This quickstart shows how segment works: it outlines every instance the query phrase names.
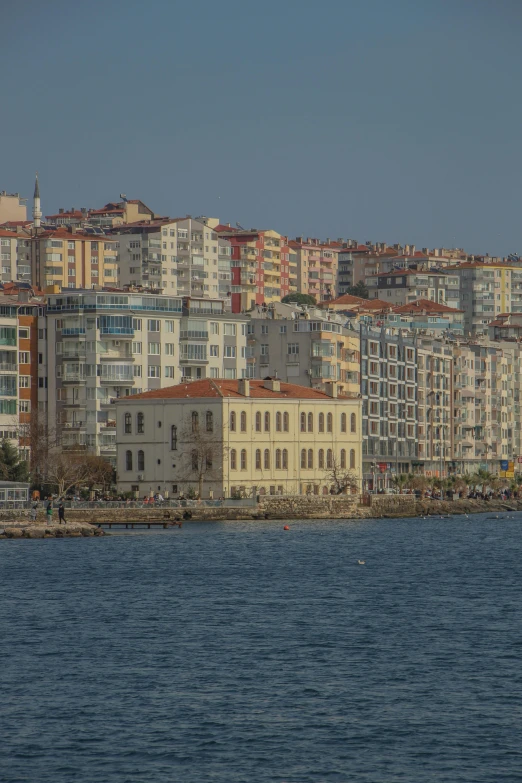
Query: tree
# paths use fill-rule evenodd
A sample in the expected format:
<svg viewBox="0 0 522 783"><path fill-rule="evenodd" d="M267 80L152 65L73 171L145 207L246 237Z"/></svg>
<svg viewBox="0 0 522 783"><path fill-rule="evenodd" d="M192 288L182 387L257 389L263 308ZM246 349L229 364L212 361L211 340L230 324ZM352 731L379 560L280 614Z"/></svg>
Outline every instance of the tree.
<svg viewBox="0 0 522 783"><path fill-rule="evenodd" d="M357 296L365 299L369 299L369 290L363 281L361 279L356 285L350 286L347 288L345 293L355 296Z"/></svg>
<svg viewBox="0 0 522 783"><path fill-rule="evenodd" d="M10 443L7 439L3 439L0 445L0 475L2 479L8 481L25 482L29 481L29 469L27 463L20 459L18 449Z"/></svg>
<svg viewBox="0 0 522 783"><path fill-rule="evenodd" d="M86 471L87 477L85 482L91 491L95 485L101 485L105 490L115 479L115 471L111 464L104 458L93 454L89 454L84 459L86 466Z"/></svg>
<svg viewBox="0 0 522 783"><path fill-rule="evenodd" d="M392 477L392 482L394 486L398 488L400 494L402 494L405 487L409 482L409 476L406 474L400 474Z"/></svg>
<svg viewBox="0 0 522 783"><path fill-rule="evenodd" d="M223 430L220 426L217 432L212 413L206 411L204 420L199 412L194 412L184 423L181 429L181 438L179 443L181 452L181 475L188 481L197 482L199 497L202 497L204 481L218 480L222 474L222 464L226 453L222 436Z"/></svg>
<svg viewBox="0 0 522 783"><path fill-rule="evenodd" d="M336 457L332 457L331 467L327 468L325 477L327 482L331 484L331 489L332 493L337 495L346 493L348 491L353 491L359 489L359 478L355 471L341 467L340 461Z"/></svg>
<svg viewBox="0 0 522 783"><path fill-rule="evenodd" d="M59 441L56 429L49 426L45 416L36 409L32 410L29 422L20 424L18 432L20 446L29 450L29 463L31 474L32 486L42 486L45 482L46 470L50 452L58 447Z"/></svg>
<svg viewBox="0 0 522 783"><path fill-rule="evenodd" d="M46 475L43 483L48 486L57 489L59 495L63 496L72 488L86 485L91 487L95 484L109 484L113 476L113 467L102 458L94 455L77 454L56 449L49 453L46 469Z"/></svg>
<svg viewBox="0 0 522 783"><path fill-rule="evenodd" d="M282 298L282 303L303 305L307 305L312 306L316 305L316 300L314 296L308 294L296 293L292 293L287 295Z"/></svg>

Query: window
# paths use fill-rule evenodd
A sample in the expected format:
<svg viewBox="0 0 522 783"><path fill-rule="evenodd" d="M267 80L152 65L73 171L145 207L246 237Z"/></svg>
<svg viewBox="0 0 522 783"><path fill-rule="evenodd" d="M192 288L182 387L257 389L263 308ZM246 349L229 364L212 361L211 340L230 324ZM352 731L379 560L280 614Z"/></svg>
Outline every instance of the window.
<svg viewBox="0 0 522 783"><path fill-rule="evenodd" d="M165 372L165 378L169 378L174 379L175 375L175 366L167 366L164 368Z"/></svg>
<svg viewBox="0 0 522 783"><path fill-rule="evenodd" d="M346 413L342 413L341 416L341 432L346 433L347 429Z"/></svg>
<svg viewBox="0 0 522 783"><path fill-rule="evenodd" d="M313 469L313 450L309 448L308 452L307 465L308 469Z"/></svg>
<svg viewBox="0 0 522 783"><path fill-rule="evenodd" d="M137 466L138 472L144 471L145 467L145 459L144 452L143 450L139 450L137 456Z"/></svg>
<svg viewBox="0 0 522 783"><path fill-rule="evenodd" d="M226 323L222 326L224 326L224 335L231 336L236 336L236 324L230 323Z"/></svg>
<svg viewBox="0 0 522 783"><path fill-rule="evenodd" d="M327 449L326 461L326 465L327 469L332 469L333 467L333 453L331 449Z"/></svg>
<svg viewBox="0 0 522 783"><path fill-rule="evenodd" d="M169 333L173 333L174 331L174 321L170 320L166 320L165 323L165 331Z"/></svg>
<svg viewBox="0 0 522 783"><path fill-rule="evenodd" d="M169 356L174 356L175 354L175 344L173 343L166 343L165 346L165 354Z"/></svg>
<svg viewBox="0 0 522 783"><path fill-rule="evenodd" d="M130 413L126 413L124 417L124 433L127 434L131 434L132 432L131 415Z"/></svg>
<svg viewBox="0 0 522 783"><path fill-rule="evenodd" d="M160 332L160 320L156 319L148 319L147 324L149 333L150 332Z"/></svg>
<svg viewBox="0 0 522 783"><path fill-rule="evenodd" d="M313 432L313 415L314 414L310 413L308 415L308 432Z"/></svg>
<svg viewBox="0 0 522 783"><path fill-rule="evenodd" d="M284 470L288 470L288 451L287 449L283 449L282 456L282 466Z"/></svg>
<svg viewBox="0 0 522 783"><path fill-rule="evenodd" d="M269 449L265 449L264 452L264 469L268 470L269 468L270 470L270 453Z"/></svg>
<svg viewBox="0 0 522 783"><path fill-rule="evenodd" d="M19 353L19 363L22 364L28 364L30 363L29 352L21 351Z"/></svg>
<svg viewBox="0 0 522 783"><path fill-rule="evenodd" d="M350 453L350 459L349 466L351 470L355 469L356 465L356 459L355 450L351 448Z"/></svg>
<svg viewBox="0 0 522 783"><path fill-rule="evenodd" d="M225 345L224 348L224 358L235 358L236 356L236 348L235 346Z"/></svg>
<svg viewBox="0 0 522 783"><path fill-rule="evenodd" d="M21 375L19 377L19 388L30 388L30 384L31 376Z"/></svg>
<svg viewBox="0 0 522 783"><path fill-rule="evenodd" d="M210 333L213 335L219 335L220 331L219 330L219 323L217 322L210 322Z"/></svg>
<svg viewBox="0 0 522 783"><path fill-rule="evenodd" d="M197 411L192 411L191 416L191 429L193 433L198 432L199 428L199 415Z"/></svg>
<svg viewBox="0 0 522 783"><path fill-rule="evenodd" d="M246 412L242 411L240 415L240 431L242 432L246 432L247 430L247 421Z"/></svg>
<svg viewBox="0 0 522 783"><path fill-rule="evenodd" d="M133 467L132 451L128 450L126 452L126 458L125 462L127 471L132 471Z"/></svg>
<svg viewBox="0 0 522 783"><path fill-rule="evenodd" d="M276 412L275 423L275 428L277 432L281 432L282 428L282 419L281 414L280 412Z"/></svg>
<svg viewBox="0 0 522 783"><path fill-rule="evenodd" d="M357 429L356 422L356 414L352 413L350 418L351 426L351 430L350 428L351 433L356 433Z"/></svg>
<svg viewBox="0 0 522 783"><path fill-rule="evenodd" d="M237 468L237 454L235 449L230 450L230 464L231 470L236 470Z"/></svg>
<svg viewBox="0 0 522 783"><path fill-rule="evenodd" d="M333 417L331 413L327 413L327 432L332 433L333 431Z"/></svg>
<svg viewBox="0 0 522 783"><path fill-rule="evenodd" d="M132 341L132 354L142 354L142 343L138 341L134 341L133 343Z"/></svg>
<svg viewBox="0 0 522 783"><path fill-rule="evenodd" d="M260 449L256 449L255 456L255 468L259 470L261 469L261 451Z"/></svg>
<svg viewBox="0 0 522 783"><path fill-rule="evenodd" d="M191 466L193 471L197 471L198 469L198 463L199 463L197 450L193 449L191 453Z"/></svg>
<svg viewBox="0 0 522 783"><path fill-rule="evenodd" d="M246 449L242 449L240 455L240 469L242 470L246 470L247 468L247 453Z"/></svg>
<svg viewBox="0 0 522 783"><path fill-rule="evenodd" d="M133 368L133 376L136 377L142 377L142 366L140 365L134 365Z"/></svg>
<svg viewBox="0 0 522 783"><path fill-rule="evenodd" d="M299 344L297 343L288 343L287 348L287 354L290 355L298 355L299 353Z"/></svg>
<svg viewBox="0 0 522 783"><path fill-rule="evenodd" d="M149 365L148 368L148 377L151 378L160 378L161 376L161 369L159 365Z"/></svg>
<svg viewBox="0 0 522 783"><path fill-rule="evenodd" d="M142 319L140 318L133 318L132 323L132 327L134 331L141 331L142 329Z"/></svg>
<svg viewBox="0 0 522 783"><path fill-rule="evenodd" d="M284 433L289 431L289 416L288 412L284 412L286 413L283 413L283 429Z"/></svg>
<svg viewBox="0 0 522 783"><path fill-rule="evenodd" d="M148 345L148 354L151 355L159 355L160 353L160 343L156 342L149 342Z"/></svg>
<svg viewBox="0 0 522 783"><path fill-rule="evenodd" d="M213 414L211 411L207 411L206 414L206 431L209 432L213 432Z"/></svg>
<svg viewBox="0 0 522 783"><path fill-rule="evenodd" d="M27 328L19 328L18 333L19 338L24 339L29 339L29 329Z"/></svg>
<svg viewBox="0 0 522 783"><path fill-rule="evenodd" d="M137 415L137 433L144 433L144 414L140 411Z"/></svg>
<svg viewBox="0 0 522 783"><path fill-rule="evenodd" d="M269 432L270 430L270 414L269 412L265 412L264 417L264 428L265 432Z"/></svg>
<svg viewBox="0 0 522 783"><path fill-rule="evenodd" d="M324 469L324 450L322 449L320 449L318 455L318 459L319 467L320 469Z"/></svg>
<svg viewBox="0 0 522 783"><path fill-rule="evenodd" d="M236 414L233 410L230 414L230 430L233 432L237 431L236 430Z"/></svg>
<svg viewBox="0 0 522 783"><path fill-rule="evenodd" d="M306 432L306 415L304 412L300 414L300 431L302 432Z"/></svg>
<svg viewBox="0 0 522 783"><path fill-rule="evenodd" d="M177 426L172 424L171 429L171 450L177 450Z"/></svg>
<svg viewBox="0 0 522 783"><path fill-rule="evenodd" d="M29 413L30 411L30 401L28 400L20 400L19 403L19 412L22 413Z"/></svg>
<svg viewBox="0 0 522 783"><path fill-rule="evenodd" d="M319 417L318 424L318 428L319 432L324 432L324 414L320 412Z"/></svg>
<svg viewBox="0 0 522 783"><path fill-rule="evenodd" d="M215 345L211 344L209 347L209 355L212 357L219 357L219 345Z"/></svg>
<svg viewBox="0 0 522 783"><path fill-rule="evenodd" d="M257 432L261 432L261 414L260 412L256 412L255 419L255 431Z"/></svg>
<svg viewBox="0 0 522 783"><path fill-rule="evenodd" d="M346 467L346 451L345 449L341 449L340 456L340 465L341 469L345 469Z"/></svg>
<svg viewBox="0 0 522 783"><path fill-rule="evenodd" d="M302 449L301 452L301 456L300 465L302 469L306 469L306 449Z"/></svg>
<svg viewBox="0 0 522 783"><path fill-rule="evenodd" d="M276 449L275 456L275 468L277 469L281 469L282 465L281 457L282 455L281 449Z"/></svg>

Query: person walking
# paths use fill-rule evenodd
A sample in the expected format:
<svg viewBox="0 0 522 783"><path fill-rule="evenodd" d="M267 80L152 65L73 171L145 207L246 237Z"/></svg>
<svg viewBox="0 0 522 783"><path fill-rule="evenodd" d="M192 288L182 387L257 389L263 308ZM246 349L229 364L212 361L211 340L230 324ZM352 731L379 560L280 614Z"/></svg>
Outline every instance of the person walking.
<svg viewBox="0 0 522 783"><path fill-rule="evenodd" d="M47 501L46 509L47 525L51 525L52 523L53 505L52 496L49 496L49 497Z"/></svg>
<svg viewBox="0 0 522 783"><path fill-rule="evenodd" d="M65 510L63 501L60 501L58 509L59 524L66 524L65 515Z"/></svg>
<svg viewBox="0 0 522 783"><path fill-rule="evenodd" d="M30 516L32 521L36 523L37 513L38 503L34 502L31 508Z"/></svg>

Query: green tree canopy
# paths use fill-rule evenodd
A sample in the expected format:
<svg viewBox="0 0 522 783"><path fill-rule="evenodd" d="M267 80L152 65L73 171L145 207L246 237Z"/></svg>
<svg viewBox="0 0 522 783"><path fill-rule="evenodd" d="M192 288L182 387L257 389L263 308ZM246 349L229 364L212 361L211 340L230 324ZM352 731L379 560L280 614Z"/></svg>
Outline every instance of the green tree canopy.
<svg viewBox="0 0 522 783"><path fill-rule="evenodd" d="M312 306L317 304L314 296L308 294L296 293L291 293L282 298L283 303L304 305L308 305Z"/></svg>
<svg viewBox="0 0 522 783"><path fill-rule="evenodd" d="M29 471L27 463L20 459L18 449L10 443L7 439L3 439L0 445L0 476L3 480L8 481L27 482L29 479Z"/></svg>
<svg viewBox="0 0 522 783"><path fill-rule="evenodd" d="M351 295L360 297L365 299L369 299L369 291L367 287L363 281L360 281L355 285L347 288L346 293Z"/></svg>

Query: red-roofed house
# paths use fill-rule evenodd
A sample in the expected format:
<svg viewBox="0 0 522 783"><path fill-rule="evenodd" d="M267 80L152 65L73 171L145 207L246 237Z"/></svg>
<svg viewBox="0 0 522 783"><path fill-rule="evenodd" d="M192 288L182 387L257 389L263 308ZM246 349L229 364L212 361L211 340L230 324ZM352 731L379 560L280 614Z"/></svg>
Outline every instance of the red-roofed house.
<svg viewBox="0 0 522 783"><path fill-rule="evenodd" d="M361 400L354 397L337 397L337 385L332 381L325 392L272 379L230 381L206 379L129 397L117 402L117 428L116 433L118 486L121 491L133 491L142 495L154 492L189 495L192 490L204 498L236 495L251 496L262 494L327 494L332 486L332 465L343 472L352 471L355 491L360 489L362 450Z"/></svg>

